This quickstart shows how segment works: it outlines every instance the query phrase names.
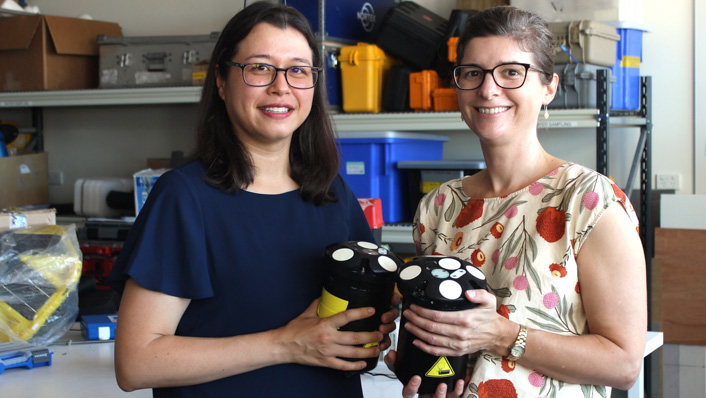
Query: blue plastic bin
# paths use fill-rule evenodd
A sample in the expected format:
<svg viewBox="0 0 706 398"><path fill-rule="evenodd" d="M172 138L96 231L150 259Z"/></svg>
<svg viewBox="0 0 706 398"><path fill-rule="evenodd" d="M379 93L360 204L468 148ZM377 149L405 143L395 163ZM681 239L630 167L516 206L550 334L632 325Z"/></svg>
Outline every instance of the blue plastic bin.
<svg viewBox="0 0 706 398"><path fill-rule="evenodd" d="M642 58L642 38L644 29L630 27L624 24L618 24L616 27L617 33L621 36L616 48L616 62L612 69L612 73L616 80L613 84L612 93L611 109L618 110L636 110L640 108L640 98L641 94L640 85L640 66Z"/></svg>
<svg viewBox="0 0 706 398"><path fill-rule="evenodd" d="M288 0L287 4L301 12L308 20L318 40L349 40L352 44L359 41L373 43L377 34L378 29L389 9L398 4L399 0L357 0L335 1L331 0L324 2L309 0ZM323 33L320 24L322 15L325 25ZM324 4L324 9L319 8Z"/></svg>
<svg viewBox="0 0 706 398"><path fill-rule="evenodd" d="M341 167L340 172L358 198L381 198L383 208L382 215L384 223L393 223L405 221L411 221L416 203L412 204L409 195L409 183L405 170L397 168L397 162L405 160L441 160L443 155L443 145L449 137L433 134L404 133L396 132L368 132L364 133L338 133L341 152Z"/></svg>

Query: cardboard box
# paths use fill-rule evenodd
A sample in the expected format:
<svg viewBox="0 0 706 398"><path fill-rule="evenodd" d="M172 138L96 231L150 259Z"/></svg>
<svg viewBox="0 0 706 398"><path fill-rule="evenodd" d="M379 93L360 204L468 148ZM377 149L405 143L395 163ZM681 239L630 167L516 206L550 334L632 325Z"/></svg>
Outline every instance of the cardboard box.
<svg viewBox="0 0 706 398"><path fill-rule="evenodd" d="M48 202L48 178L47 153L32 154L4 157L0 159L0 209L12 207L17 207Z"/></svg>
<svg viewBox="0 0 706 398"><path fill-rule="evenodd" d="M18 228L23 228L40 225L56 225L56 209L41 209L39 210L7 211L0 212L0 231Z"/></svg>
<svg viewBox="0 0 706 398"><path fill-rule="evenodd" d="M98 53L97 36L101 34L115 36L122 36L121 27L115 23L54 16L31 15L27 16L4 17L0 26L0 90L5 91L88 89L98 87Z"/></svg>

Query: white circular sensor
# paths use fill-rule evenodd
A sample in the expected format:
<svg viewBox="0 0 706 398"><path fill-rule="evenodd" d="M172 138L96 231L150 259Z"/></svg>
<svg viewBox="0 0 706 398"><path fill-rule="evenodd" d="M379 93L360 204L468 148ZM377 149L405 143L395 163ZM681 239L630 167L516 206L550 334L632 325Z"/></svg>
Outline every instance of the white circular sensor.
<svg viewBox="0 0 706 398"><path fill-rule="evenodd" d="M385 256L381 256L377 258L379 265L384 269L389 272L396 272L397 270L397 265L394 260L389 257Z"/></svg>
<svg viewBox="0 0 706 398"><path fill-rule="evenodd" d="M366 249L375 250L379 249L377 248L379 247L375 244L368 242L363 241L359 241L358 243L357 241L357 245Z"/></svg>
<svg viewBox="0 0 706 398"><path fill-rule="evenodd" d="M457 260L452 258L444 258L439 260L439 266L440 266L445 269L450 270L455 270L461 267L461 263Z"/></svg>
<svg viewBox="0 0 706 398"><path fill-rule="evenodd" d="M338 249L332 253L332 258L337 261L341 261L341 262L349 260L354 257L354 251L348 248L341 248L339 249Z"/></svg>
<svg viewBox="0 0 706 398"><path fill-rule="evenodd" d="M421 274L422 270L420 266L414 265L412 265L402 270L399 275L402 280L411 280L417 277Z"/></svg>
<svg viewBox="0 0 706 398"><path fill-rule="evenodd" d="M466 268L469 273L474 276L478 279L481 280L485 280L486 278L482 271L481 272L478 268L471 266L467 266Z"/></svg>
<svg viewBox="0 0 706 398"><path fill-rule="evenodd" d="M453 280L447 280L442 282L439 286L439 291L442 296L450 300L454 300L460 298L463 292L463 290L460 284Z"/></svg>

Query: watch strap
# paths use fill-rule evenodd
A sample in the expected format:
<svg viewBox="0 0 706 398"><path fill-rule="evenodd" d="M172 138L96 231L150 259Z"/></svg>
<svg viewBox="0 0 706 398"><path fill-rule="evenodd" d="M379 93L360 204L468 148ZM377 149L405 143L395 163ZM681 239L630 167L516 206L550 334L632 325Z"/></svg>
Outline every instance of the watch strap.
<svg viewBox="0 0 706 398"><path fill-rule="evenodd" d="M510 347L510 352L507 358L511 361L517 361L524 353L528 331L527 327L524 325L520 325L520 330L516 340L512 347ZM521 353L518 355L513 355L512 352L514 347L518 347L521 349Z"/></svg>

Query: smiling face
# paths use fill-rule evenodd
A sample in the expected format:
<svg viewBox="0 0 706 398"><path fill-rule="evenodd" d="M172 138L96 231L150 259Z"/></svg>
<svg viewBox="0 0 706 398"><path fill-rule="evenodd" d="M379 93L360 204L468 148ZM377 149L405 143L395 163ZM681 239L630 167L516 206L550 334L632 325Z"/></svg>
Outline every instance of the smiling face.
<svg viewBox="0 0 706 398"><path fill-rule="evenodd" d="M548 87L543 84L537 71L530 69L524 85L517 89L504 89L499 87L488 72L480 88L473 90L458 90L458 99L462 115L467 124L482 140L491 139L513 139L519 134L536 133L537 120L541 106L550 102L556 90L556 78ZM465 46L463 58L458 63L464 65L473 64L485 69L491 69L500 64L513 62L535 64L532 53L522 50L512 38L500 36L472 38Z"/></svg>
<svg viewBox="0 0 706 398"><path fill-rule="evenodd" d="M304 121L310 113L315 89L295 89L288 85L283 72L278 72L275 81L267 86L255 87L244 84L242 68L233 66L225 78L217 74L218 94L224 102L235 133L245 144L256 142L265 144L282 143L289 143L293 133ZM238 44L238 49L231 61L239 63L268 63L280 68L286 68L291 66L312 65L312 51L302 33L292 28L281 29L267 23L260 23Z"/></svg>

